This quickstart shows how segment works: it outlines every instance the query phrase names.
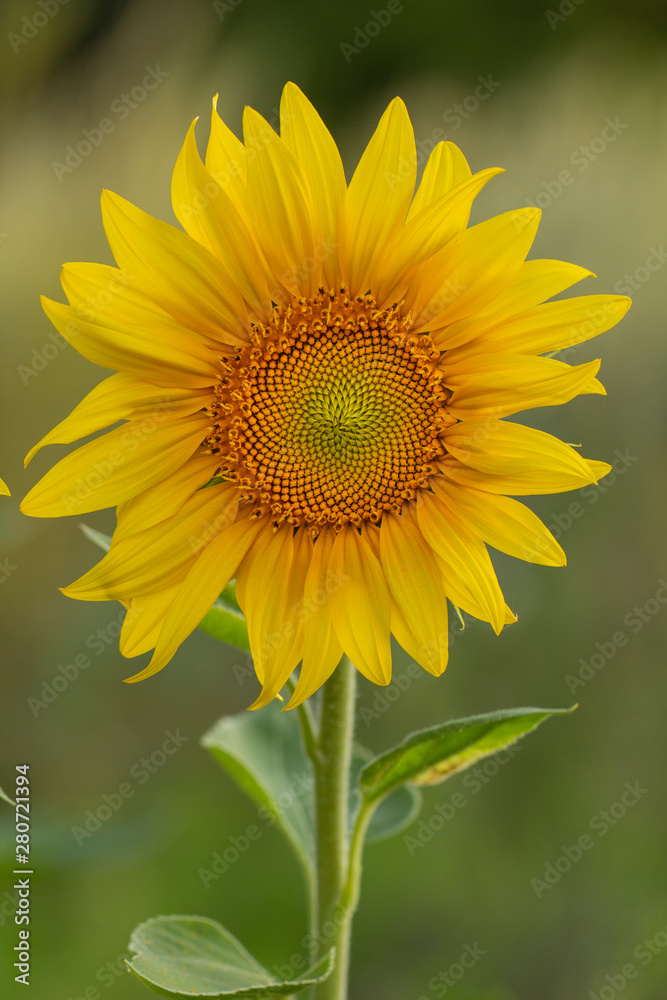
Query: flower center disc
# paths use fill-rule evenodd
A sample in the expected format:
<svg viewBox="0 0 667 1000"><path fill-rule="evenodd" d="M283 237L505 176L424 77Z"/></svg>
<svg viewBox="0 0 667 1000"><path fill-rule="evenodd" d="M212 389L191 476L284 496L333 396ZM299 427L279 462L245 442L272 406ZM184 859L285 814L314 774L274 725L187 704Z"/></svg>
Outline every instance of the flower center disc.
<svg viewBox="0 0 667 1000"><path fill-rule="evenodd" d="M440 385L442 376L433 363L439 354L428 335L409 335L410 319L399 315L396 307L379 311L371 295L349 299L343 290L338 294L321 292L318 296L275 308L271 325L253 327L250 346L223 360L224 373L216 389L215 424L204 445L220 455L221 475L243 487L241 499L257 505L257 515L272 512L276 523L310 524L315 531L328 524L338 529L345 523L379 522L383 511L400 508L435 470L428 464L443 451L438 439L443 423L446 392Z"/></svg>

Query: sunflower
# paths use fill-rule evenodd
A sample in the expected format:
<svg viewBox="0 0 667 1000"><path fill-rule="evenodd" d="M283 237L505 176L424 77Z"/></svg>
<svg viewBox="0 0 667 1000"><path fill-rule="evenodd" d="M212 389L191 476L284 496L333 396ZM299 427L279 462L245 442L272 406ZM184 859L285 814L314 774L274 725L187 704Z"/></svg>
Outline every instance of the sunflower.
<svg viewBox="0 0 667 1000"><path fill-rule="evenodd" d="M117 506L117 525L108 555L63 592L81 600L120 600L128 609L119 644L128 658L155 649L148 667L128 680L142 680L164 667L234 576L239 604L246 615L254 666L263 688L255 709L275 698L300 662L299 680L288 707L301 703L326 681L345 652L368 679L384 686L391 678L390 634L429 672L439 676L447 665L447 601L499 631L516 617L506 606L486 545L537 564L564 565L565 553L530 509L509 496L567 491L592 483L610 470L549 434L503 419L526 408L564 403L581 393L605 393L597 378L599 360L571 366L549 356L613 327L631 304L624 296L599 295L546 302L591 273L574 263L525 259L536 233L540 211L523 207L468 228L472 200L499 169L472 173L461 151L448 141L434 147L415 192L417 160L412 126L401 99L391 101L348 184L335 141L303 93L291 82L282 92L280 136L255 110L245 108L242 144L218 116L215 98L205 163L198 154L193 121L172 174L172 203L183 231L156 219L109 191L102 195L103 220L117 267L80 263L64 265L61 280L70 305L43 299L44 310L62 335L87 359L117 372L100 384L34 448L73 441L123 421L59 461L25 497L23 511L47 518Z"/></svg>

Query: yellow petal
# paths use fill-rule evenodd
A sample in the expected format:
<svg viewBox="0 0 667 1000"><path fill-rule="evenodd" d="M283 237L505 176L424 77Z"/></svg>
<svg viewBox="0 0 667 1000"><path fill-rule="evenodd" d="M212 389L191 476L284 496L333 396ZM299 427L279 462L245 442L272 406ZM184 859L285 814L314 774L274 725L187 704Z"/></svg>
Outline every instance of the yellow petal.
<svg viewBox="0 0 667 1000"><path fill-rule="evenodd" d="M454 514L473 531L480 535L485 542L497 549L517 558L544 565L562 566L566 565L566 555L551 533L535 514L522 504L507 497L494 495L469 488L463 489L442 477L433 477L430 481L433 490Z"/></svg>
<svg viewBox="0 0 667 1000"><path fill-rule="evenodd" d="M151 216L111 191L105 191L101 200L105 231L116 262L130 278L135 278L157 304L185 326L202 332L225 343L242 345L247 342L249 319L242 297L232 278L220 263L206 250L184 233L172 226Z"/></svg>
<svg viewBox="0 0 667 1000"><path fill-rule="evenodd" d="M128 310L115 299L117 312L92 316L81 304L69 306L41 297L42 306L46 314L64 338L82 355L96 364L134 374L156 385L194 387L203 387L215 384L217 377L215 355L204 342L181 327L143 296L136 296L150 308L133 310L136 317L132 323L127 317ZM66 265L63 269L63 281L67 294L73 298L66 275L78 265Z"/></svg>
<svg viewBox="0 0 667 1000"><path fill-rule="evenodd" d="M169 662L181 644L200 622L234 574L252 542L261 531L267 529L267 521L262 519L242 518L217 535L207 546L192 567L182 584L167 614L151 661L145 669L125 681L132 682L142 680L158 672Z"/></svg>
<svg viewBox="0 0 667 1000"><path fill-rule="evenodd" d="M377 267L378 276L375 286L375 296L380 307L403 298L422 264L466 228L473 200L488 181L502 171L498 167L479 172L424 208L397 235L384 254L380 252L381 262Z"/></svg>
<svg viewBox="0 0 667 1000"><path fill-rule="evenodd" d="M310 563L305 580L303 598L303 657L297 686L287 706L288 710L296 707L313 694L329 677L342 657L343 649L333 629L328 608L328 594L338 586L338 582L332 575L329 568L329 559L335 535L327 528L320 532L313 546Z"/></svg>
<svg viewBox="0 0 667 1000"><path fill-rule="evenodd" d="M11 495L9 490L8 488L2 479L0 479L0 494L3 495Z"/></svg>
<svg viewBox="0 0 667 1000"><path fill-rule="evenodd" d="M447 326L476 313L500 293L516 274L533 242L541 214L538 209L526 208L505 213L468 229L453 239L423 264L405 301L415 318L413 332L437 331L433 338L438 347L456 346L447 332Z"/></svg>
<svg viewBox="0 0 667 1000"><path fill-rule="evenodd" d="M114 540L140 531L171 517L179 511L186 501L209 482L217 470L219 462L218 456L203 452L197 452L173 473L121 505L117 509L117 527L114 533Z"/></svg>
<svg viewBox="0 0 667 1000"><path fill-rule="evenodd" d="M382 568L398 610L398 631L392 626L392 630L403 647L429 672L438 677L446 668L448 653L447 603L441 576L433 552L410 517L390 513L383 517L380 532L380 552Z"/></svg>
<svg viewBox="0 0 667 1000"><path fill-rule="evenodd" d="M444 505L438 496L421 491L417 497L417 518L422 534L435 553L440 557L447 596L457 605L473 613L470 608L478 604L482 619L490 622L496 633L500 633L505 621L505 602L493 567L484 543L477 533L472 531ZM468 594L472 597L474 605L468 600Z"/></svg>
<svg viewBox="0 0 667 1000"><path fill-rule="evenodd" d="M135 657L155 648L165 617L180 587L180 582L154 593L130 600L127 604L127 613L123 623L119 640L119 650L124 657Z"/></svg>
<svg viewBox="0 0 667 1000"><path fill-rule="evenodd" d="M195 121L191 125L175 166L172 177L172 202L175 214L188 234L213 254L231 275L248 308L255 318L265 322L272 312L271 301L263 264L252 234L227 193L214 179L200 159L195 140Z"/></svg>
<svg viewBox="0 0 667 1000"><path fill-rule="evenodd" d="M134 375L122 373L111 376L92 390L72 412L33 447L25 458L25 467L38 451L47 444L68 443L87 436L118 421L153 417L160 420L189 415L209 405L214 398L212 393L204 391L195 391L190 388L167 388L148 383Z"/></svg>
<svg viewBox="0 0 667 1000"><path fill-rule="evenodd" d="M237 579L237 596L246 616L254 667L263 687L260 695L250 707L254 710L262 707L276 697L301 659L303 650L303 631L304 587L313 547L308 530L302 526L294 535L292 525L286 524L271 534L266 546L256 547L246 558L239 576L243 583L240 591ZM280 581L279 586L267 585L267 581Z"/></svg>
<svg viewBox="0 0 667 1000"><path fill-rule="evenodd" d="M256 232L275 280L293 295L313 296L321 283L321 261L317 260L315 254L318 231L309 189L296 158L262 116L250 108L245 108L243 121L245 142L248 153L248 193Z"/></svg>
<svg viewBox="0 0 667 1000"><path fill-rule="evenodd" d="M568 349L606 331L618 323L628 310L633 300L625 296L603 295L591 295L571 298L543 304L498 323L455 352L454 357L457 361L473 354L492 351L538 354L564 349L568 353Z"/></svg>
<svg viewBox="0 0 667 1000"><path fill-rule="evenodd" d="M333 626L341 645L356 667L375 684L387 685L391 678L390 621L389 590L379 561L373 553L365 537L350 525L345 525L336 537L329 558L329 568L334 578L339 584L329 595L328 605Z"/></svg>
<svg viewBox="0 0 667 1000"><path fill-rule="evenodd" d="M460 347L449 348L458 356L468 353L470 341L492 331L507 320L535 307L587 277L594 276L591 271L571 263L546 259L526 260L504 290L479 312L448 326L448 337L454 343L461 343ZM513 347L505 348L498 349L520 350Z"/></svg>
<svg viewBox="0 0 667 1000"><path fill-rule="evenodd" d="M154 417L132 421L82 446L56 464L32 489L24 500L21 509L30 516L51 517L79 514L120 504L169 475L190 458L205 436L211 419L205 414L198 414L175 421L161 422Z"/></svg>
<svg viewBox="0 0 667 1000"><path fill-rule="evenodd" d="M569 480L573 485L564 488L573 489L591 482L590 466L575 449L547 433L521 425L488 417L463 421L443 431L443 440L447 450L452 456L471 468L491 476L506 475L517 477L526 476L537 486L541 485L545 488L534 492L549 492L548 484Z"/></svg>
<svg viewBox="0 0 667 1000"><path fill-rule="evenodd" d="M250 211L247 190L247 157L244 145L222 120L217 111L217 94L212 101L211 129L205 160L206 168L221 188L225 190L244 220L249 225Z"/></svg>
<svg viewBox="0 0 667 1000"><path fill-rule="evenodd" d="M444 383L454 392L447 408L452 415L462 420L470 415L480 417L485 415L501 417L533 407L564 404L580 393L605 394L605 390L595 377L600 367L600 359L572 367L552 359L510 354L487 354L468 358L458 364L447 368Z"/></svg>
<svg viewBox="0 0 667 1000"><path fill-rule="evenodd" d="M122 518L109 550L102 560L82 577L62 590L67 596L81 600L105 600L141 597L182 582L190 567L210 542L214 540L234 522L237 510L237 489L227 484L220 484L197 492L164 524L159 523L135 532L125 531Z"/></svg>
<svg viewBox="0 0 667 1000"><path fill-rule="evenodd" d="M378 250L388 244L405 222L416 179L416 154L413 130L404 103L396 97L385 111L355 171L342 203L339 230L339 260L344 283L351 295L373 291L381 272L377 270Z"/></svg>
<svg viewBox="0 0 667 1000"><path fill-rule="evenodd" d="M407 219L408 223L423 210L471 177L471 170L462 152L453 142L438 142L431 153L425 166L421 180L409 210Z"/></svg>
<svg viewBox="0 0 667 1000"><path fill-rule="evenodd" d="M281 137L296 159L307 182L318 223L322 242L319 248L325 284L328 289L338 288L340 281L337 259L337 234L339 209L347 187L342 161L336 144L315 108L296 85L290 82L284 88L280 105Z"/></svg>

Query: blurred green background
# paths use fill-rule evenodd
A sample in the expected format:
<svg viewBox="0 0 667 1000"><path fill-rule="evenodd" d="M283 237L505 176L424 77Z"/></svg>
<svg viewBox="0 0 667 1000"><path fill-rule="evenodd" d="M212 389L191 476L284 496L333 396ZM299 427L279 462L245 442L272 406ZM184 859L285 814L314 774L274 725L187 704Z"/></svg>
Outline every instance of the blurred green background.
<svg viewBox="0 0 667 1000"><path fill-rule="evenodd" d="M626 963L638 969L626 995L638 1000L664 1000L667 977L667 873L665 869L666 638L665 455L665 346L667 11L664 4L560 0L549 9L528 0L404 0L403 4L284 1L89 0L4 0L0 9L2 338L0 471L14 493L0 505L0 614L2 618L1 785L12 787L16 763L30 763L33 795L32 1000L141 998L149 993L121 970L129 933L139 921L159 913L202 913L221 920L268 966L288 962L306 928L298 868L277 833L270 829L207 889L199 874L257 815L198 744L198 737L221 715L244 709L258 690L243 657L200 633L189 639L166 670L138 686L121 684L131 669L117 651L119 606L72 602L58 592L98 559L75 519L39 522L19 515L18 500L64 449L42 453L24 474L22 456L106 374L60 343L40 309L39 293L60 299L59 270L62 261L111 261L99 213L99 190L108 186L155 215L173 221L169 199L170 173L189 123L198 114L202 149L214 91L223 117L238 131L244 103L272 117L285 80L297 81L324 115L351 171L389 98L403 96L423 150L437 130L461 146L475 170L499 164L508 170L478 197L473 222L530 202L545 209L532 255L576 261L597 273L574 291L632 293L634 306L620 326L565 358L578 363L600 355L608 398L585 396L562 408L532 412L524 419L617 466L595 489L535 499L533 507L562 538L570 566L557 571L497 557L500 580L519 621L499 638L475 621L455 640L446 676L436 681L422 672L393 704L376 700L383 691L361 682L359 739L378 751L413 729L452 717L523 704L580 706L576 714L546 723L499 772L477 787L458 778L427 792L422 818L427 825L458 790L467 804L418 848L402 837L368 848L353 953L353 1000L427 1000L452 993L459 1000L565 1000L616 996ZM22 995L13 981L12 811L0 811L0 844L7 867L0 884L0 995ZM79 846L71 830L129 779L137 793ZM581 836L592 832L594 846L548 889L536 884ZM140 783L141 760L160 749L168 730L185 738L181 748ZM441 978L466 949L477 945L485 954L454 988ZM115 127L78 162L67 153L108 117ZM91 664L40 707L54 679L84 655ZM626 781L647 790L620 816ZM84 519L101 530L112 530L111 511ZM135 90L152 67L161 82L150 92ZM395 672L408 678L409 659L397 649ZM600 835L600 811L612 808L613 825ZM613 142L601 138L607 118L616 124ZM575 179L563 187L557 175L568 168Z"/></svg>

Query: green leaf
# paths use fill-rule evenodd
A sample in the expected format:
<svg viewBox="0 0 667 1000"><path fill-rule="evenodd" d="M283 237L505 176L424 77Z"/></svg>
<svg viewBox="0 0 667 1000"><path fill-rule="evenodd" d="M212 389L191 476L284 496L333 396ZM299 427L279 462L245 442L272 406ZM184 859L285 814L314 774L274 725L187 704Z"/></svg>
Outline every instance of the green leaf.
<svg viewBox="0 0 667 1000"><path fill-rule="evenodd" d="M275 821L295 850L309 880L314 877L314 781L313 770L303 748L297 712L281 712L276 703L271 703L260 711L244 713L221 719L202 737L201 742L259 807L259 817L265 821Z"/></svg>
<svg viewBox="0 0 667 1000"><path fill-rule="evenodd" d="M236 599L234 583L230 583L225 589L216 602L202 620L198 627L218 640L250 652L250 646L245 618ZM102 550L108 552L112 541L111 537L82 523L80 527L85 536Z"/></svg>
<svg viewBox="0 0 667 1000"><path fill-rule="evenodd" d="M254 958L223 926L208 918L193 916L160 916L137 926L128 945L134 956L126 963L134 975L155 992L167 997L248 998L266 998L290 996L322 982L331 974L334 964L334 950L301 976L291 981L279 981Z"/></svg>
<svg viewBox="0 0 667 1000"><path fill-rule="evenodd" d="M199 624L199 628L220 641L247 651L251 650L250 646L246 621L243 613L227 603L221 597L211 608Z"/></svg>
<svg viewBox="0 0 667 1000"><path fill-rule="evenodd" d="M457 720L412 734L400 745L382 754L365 766L360 774L360 788L366 800L372 802L407 782L423 785L435 784L469 767L482 758L497 752L537 727L543 720L551 716L567 714L575 709L554 709L522 708L506 710Z"/></svg>
<svg viewBox="0 0 667 1000"><path fill-rule="evenodd" d="M0 798L8 803L12 806L15 806L15 802L8 797L8 796L0 786Z"/></svg>

